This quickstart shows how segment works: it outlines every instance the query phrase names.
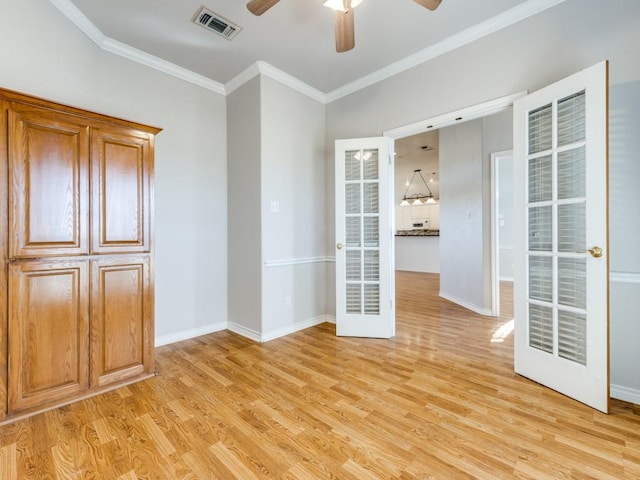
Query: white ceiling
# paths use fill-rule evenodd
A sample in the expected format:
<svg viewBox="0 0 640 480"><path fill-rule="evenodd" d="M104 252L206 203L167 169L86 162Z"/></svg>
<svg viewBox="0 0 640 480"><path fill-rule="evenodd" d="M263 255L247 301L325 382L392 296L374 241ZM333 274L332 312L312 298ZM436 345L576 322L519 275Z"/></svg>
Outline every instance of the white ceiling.
<svg viewBox="0 0 640 480"><path fill-rule="evenodd" d="M365 0L355 10L356 46L354 50L339 54L335 52L332 11L322 5L323 0L283 0L259 18L246 11L246 0L51 0L55 5L71 2L106 36L225 85L257 61L263 61L324 93L328 93L438 44L446 43L460 35L472 36L472 32L485 32L487 24L506 24L526 10L529 15L563 0L444 0L437 11L430 11L411 0ZM229 41L192 23L192 18L202 5L244 28L234 40Z"/></svg>

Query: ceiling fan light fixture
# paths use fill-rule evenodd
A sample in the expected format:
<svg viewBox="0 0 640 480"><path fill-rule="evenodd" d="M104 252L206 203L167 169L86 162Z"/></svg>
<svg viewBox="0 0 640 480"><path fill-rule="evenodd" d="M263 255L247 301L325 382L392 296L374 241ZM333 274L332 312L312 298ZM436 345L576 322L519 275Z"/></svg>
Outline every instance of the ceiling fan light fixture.
<svg viewBox="0 0 640 480"><path fill-rule="evenodd" d="M344 1L342 0L326 0L323 5L336 11L344 11ZM354 8L362 2L364 0L351 0L351 8Z"/></svg>

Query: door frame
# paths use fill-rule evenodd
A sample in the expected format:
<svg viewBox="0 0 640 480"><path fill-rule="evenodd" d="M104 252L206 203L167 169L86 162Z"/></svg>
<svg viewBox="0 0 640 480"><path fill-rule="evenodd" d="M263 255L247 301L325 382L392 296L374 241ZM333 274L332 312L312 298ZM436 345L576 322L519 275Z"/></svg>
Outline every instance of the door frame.
<svg viewBox="0 0 640 480"><path fill-rule="evenodd" d="M491 100L450 112L402 126L383 131L382 135L396 140L433 130L438 130L453 125L503 112L511 108L516 100L527 95L528 91L521 91L516 93ZM499 311L499 280L495 267L496 258L494 254L494 245L498 241L494 239L495 229L492 222L490 237L491 237L491 287L491 308L492 316L497 316ZM394 183L390 193L395 199ZM493 202L490 201L490 210L493 211Z"/></svg>
<svg viewBox="0 0 640 480"><path fill-rule="evenodd" d="M513 157L513 149L490 153L491 167L491 273L492 293L491 297L492 301L491 307L492 315L498 318L500 314L500 236L499 229L499 204L498 200L500 195L499 186L500 179L498 166L501 160L509 157Z"/></svg>

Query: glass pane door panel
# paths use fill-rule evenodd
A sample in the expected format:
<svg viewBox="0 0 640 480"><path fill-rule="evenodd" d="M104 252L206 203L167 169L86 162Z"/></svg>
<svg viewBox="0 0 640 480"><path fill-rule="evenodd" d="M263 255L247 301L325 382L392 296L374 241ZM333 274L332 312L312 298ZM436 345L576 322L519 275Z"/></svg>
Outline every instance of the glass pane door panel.
<svg viewBox="0 0 640 480"><path fill-rule="evenodd" d="M364 175L363 179L368 180L378 180L378 150L363 150Z"/></svg>
<svg viewBox="0 0 640 480"><path fill-rule="evenodd" d="M346 217L345 221L346 225L345 232L346 236L345 240L347 248L352 247L361 247L361 217L359 216L357 217Z"/></svg>
<svg viewBox="0 0 640 480"><path fill-rule="evenodd" d="M376 215L376 217L364 217L364 243L365 247L379 247L379 219Z"/></svg>
<svg viewBox="0 0 640 480"><path fill-rule="evenodd" d="M586 362L585 325L585 316L580 313L568 312L568 307L580 310L586 309L586 258L567 257L562 254L584 252L586 248L586 172L585 125L585 100L584 91L528 112L528 144L527 175L529 268L528 273L528 315L529 346L553 354L556 347L556 355L578 362ZM545 201L544 205L534 204Z"/></svg>
<svg viewBox="0 0 640 480"><path fill-rule="evenodd" d="M379 209L378 150L366 150L346 152L345 167L345 272L347 313L379 315L380 310L380 285L380 253L378 249L380 245L379 230L380 214Z"/></svg>
<svg viewBox="0 0 640 480"><path fill-rule="evenodd" d="M364 191L364 213L378 213L379 209L378 182L374 183L366 183L363 185Z"/></svg>
<svg viewBox="0 0 640 480"><path fill-rule="evenodd" d="M379 314L380 310L380 305L379 284L364 284L364 313L367 314L375 315Z"/></svg>
<svg viewBox="0 0 640 480"><path fill-rule="evenodd" d="M586 315L559 310L558 315L558 355L561 357L586 366L586 347L587 343L586 332Z"/></svg>
<svg viewBox="0 0 640 480"><path fill-rule="evenodd" d="M529 304L529 346L551 353L553 352L553 310L549 307L533 304Z"/></svg>
<svg viewBox="0 0 640 480"><path fill-rule="evenodd" d="M375 282L379 281L379 273L380 275L379 266L379 250L364 250L364 280L370 282Z"/></svg>
<svg viewBox="0 0 640 480"><path fill-rule="evenodd" d="M585 91L581 92L558 101L558 146L560 147L585 140Z"/></svg>
<svg viewBox="0 0 640 480"><path fill-rule="evenodd" d="M534 251L542 251L551 252L552 248L552 206L543 206L541 207L534 207L529 209L529 250Z"/></svg>
<svg viewBox="0 0 640 480"><path fill-rule="evenodd" d="M346 277L347 281L354 281L358 282L362 280L360 250L348 250L346 253Z"/></svg>
<svg viewBox="0 0 640 480"><path fill-rule="evenodd" d="M345 214L357 214L362 212L361 205L361 185L358 183L349 183L345 185Z"/></svg>
<svg viewBox="0 0 640 480"><path fill-rule="evenodd" d="M529 113L529 155L551 149L552 145L552 105L550 104L535 110L534 110Z"/></svg>
<svg viewBox="0 0 640 480"><path fill-rule="evenodd" d="M360 152L357 150L355 151L347 151L345 155L345 180L350 181L356 181L360 180L361 176L361 163L358 157Z"/></svg>
<svg viewBox="0 0 640 480"><path fill-rule="evenodd" d="M552 176L552 156L545 156L529 160L528 177L529 202L535 202L548 201L552 200L552 186L551 182Z"/></svg>
<svg viewBox="0 0 640 480"><path fill-rule="evenodd" d="M575 148L558 154L558 198L563 199L580 198L586 196L586 151L585 147Z"/></svg>
<svg viewBox="0 0 640 480"><path fill-rule="evenodd" d="M361 283L353 284L348 282L346 285L346 312L352 314L360 314L362 310Z"/></svg>
<svg viewBox="0 0 640 480"><path fill-rule="evenodd" d="M569 306L581 309L586 309L586 258L558 258L558 303L562 305Z"/></svg>
<svg viewBox="0 0 640 480"><path fill-rule="evenodd" d="M552 302L553 296L553 261L552 257L531 256L529 259L529 298L548 302Z"/></svg>
<svg viewBox="0 0 640 480"><path fill-rule="evenodd" d="M586 213L585 202L561 205L558 206L558 252L584 252L586 249Z"/></svg>

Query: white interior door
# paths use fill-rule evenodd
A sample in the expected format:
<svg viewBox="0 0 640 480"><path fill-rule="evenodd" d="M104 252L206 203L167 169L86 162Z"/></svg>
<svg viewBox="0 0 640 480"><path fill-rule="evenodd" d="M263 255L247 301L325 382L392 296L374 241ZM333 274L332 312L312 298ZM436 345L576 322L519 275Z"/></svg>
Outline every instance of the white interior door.
<svg viewBox="0 0 640 480"><path fill-rule="evenodd" d="M393 254L394 250L392 193L393 171L393 140L385 137L337 140L335 148L336 154L336 200L336 330L338 336L389 338L395 335L394 294L395 283Z"/></svg>
<svg viewBox="0 0 640 480"><path fill-rule="evenodd" d="M608 169L607 126L608 65L603 62L514 102L514 175L516 224L514 301L515 335L514 355L516 372L606 413L609 397L608 336L608 248L607 241Z"/></svg>

